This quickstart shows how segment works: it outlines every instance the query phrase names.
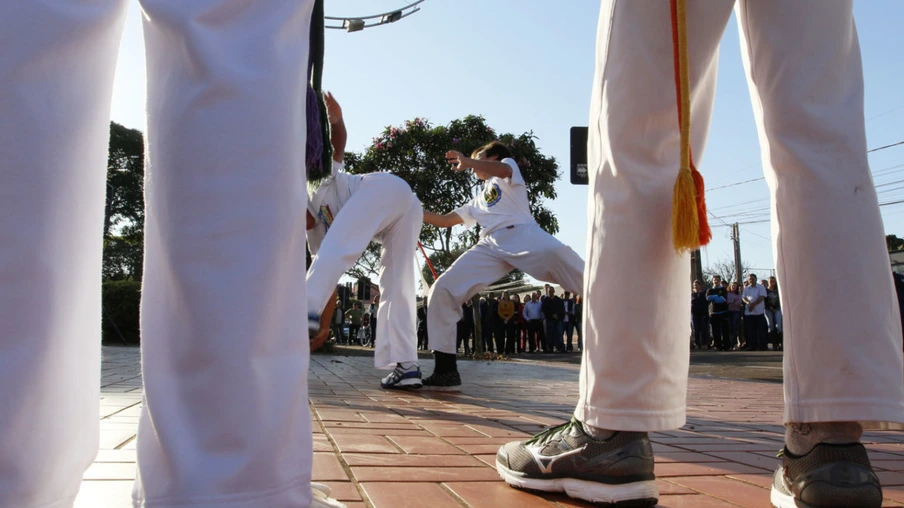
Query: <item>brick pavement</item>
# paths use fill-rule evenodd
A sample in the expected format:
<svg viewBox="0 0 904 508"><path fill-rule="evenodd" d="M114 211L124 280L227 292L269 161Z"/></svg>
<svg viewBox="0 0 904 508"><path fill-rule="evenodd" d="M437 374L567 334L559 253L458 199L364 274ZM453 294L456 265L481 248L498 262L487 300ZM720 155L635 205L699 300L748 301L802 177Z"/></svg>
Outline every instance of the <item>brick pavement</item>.
<svg viewBox="0 0 904 508"><path fill-rule="evenodd" d="M462 394L384 391L379 388L379 377L385 374L372 368L371 357L312 356L310 379L310 396L314 429L314 480L330 484L336 496L351 508L370 507L415 508L476 507L563 508L591 506L559 495L534 495L507 487L493 471L495 449L507 441L525 438L548 425L559 424L569 418L577 399L578 366L537 362L459 362L464 384ZM767 507L770 476L779 460L775 456L782 445L781 384L690 378L688 400L688 423L683 429L651 435L657 462L656 469L663 507ZM135 470L135 434L141 399L141 382L137 349L104 348L101 408L101 450L86 474L75 508L127 508ZM904 432L871 432L864 437L872 460L882 481L888 506L904 506ZM432 371L432 362L423 362L426 373Z"/></svg>

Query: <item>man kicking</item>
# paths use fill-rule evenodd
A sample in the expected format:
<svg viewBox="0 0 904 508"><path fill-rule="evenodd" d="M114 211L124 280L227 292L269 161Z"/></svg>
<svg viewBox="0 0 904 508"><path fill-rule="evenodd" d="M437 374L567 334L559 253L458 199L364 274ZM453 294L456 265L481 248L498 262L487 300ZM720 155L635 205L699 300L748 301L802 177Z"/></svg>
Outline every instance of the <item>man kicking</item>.
<svg viewBox="0 0 904 508"><path fill-rule="evenodd" d="M583 292L583 261L574 251L540 228L531 214L526 185L520 170L507 147L500 142L494 141L474 151L471 158L453 150L446 153L454 171L472 170L478 179L485 181L483 192L467 203L450 213L442 215L424 211L424 222L440 227L450 227L460 224L481 226L480 241L454 262L431 288L428 307L428 331L436 360L434 373L423 381L424 386L432 389L452 391L459 390L461 382L456 363L456 323L461 317L461 303L516 268L537 279L557 283L565 289L578 294Z"/></svg>
<svg viewBox="0 0 904 508"><path fill-rule="evenodd" d="M414 253L422 223L422 205L406 182L397 176L386 173L352 175L343 170L343 157L347 136L341 108L330 93L325 96L330 122L334 161L331 175L316 186L310 185L307 218L307 237L313 260L307 274L307 306L312 347L317 348L329 335L329 323L335 303L335 287L340 278L358 259L373 239L381 244L380 289L382 300L377 312L378 326L375 353L375 368L394 370L380 382L383 388L418 388L422 386L420 370L417 361L415 321L415 279L416 261Z"/></svg>

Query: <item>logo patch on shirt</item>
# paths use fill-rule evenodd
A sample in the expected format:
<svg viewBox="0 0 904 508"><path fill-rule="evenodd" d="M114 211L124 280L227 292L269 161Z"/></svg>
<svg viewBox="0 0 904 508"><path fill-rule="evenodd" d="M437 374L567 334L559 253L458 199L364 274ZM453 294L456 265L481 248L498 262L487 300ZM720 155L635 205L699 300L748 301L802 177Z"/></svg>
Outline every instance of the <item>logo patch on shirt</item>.
<svg viewBox="0 0 904 508"><path fill-rule="evenodd" d="M502 196L502 192L498 184L494 183L491 185L487 185L484 191L484 199L486 202L488 207L492 207L500 201Z"/></svg>
<svg viewBox="0 0 904 508"><path fill-rule="evenodd" d="M327 230L328 230L332 223L334 219L333 215L328 205L322 205L318 214L318 215L321 220L325 225Z"/></svg>

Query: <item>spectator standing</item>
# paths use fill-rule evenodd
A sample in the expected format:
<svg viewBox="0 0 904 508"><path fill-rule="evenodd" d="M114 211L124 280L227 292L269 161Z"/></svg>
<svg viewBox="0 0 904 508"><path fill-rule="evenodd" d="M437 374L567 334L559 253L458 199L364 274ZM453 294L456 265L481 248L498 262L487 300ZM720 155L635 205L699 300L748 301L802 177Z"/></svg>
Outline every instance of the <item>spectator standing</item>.
<svg viewBox="0 0 904 508"><path fill-rule="evenodd" d="M345 320L341 300L337 298L336 301L336 305L333 314L332 325L334 338L337 344L341 344L345 342L345 339L343 331L343 327Z"/></svg>
<svg viewBox="0 0 904 508"><path fill-rule="evenodd" d="M500 326L502 333L497 333L496 338L496 350L501 354L514 354L514 348L509 352L509 345L514 343L510 337L514 330L514 303L511 299L509 294L506 290L502 295L502 299L498 303L498 315Z"/></svg>
<svg viewBox="0 0 904 508"><path fill-rule="evenodd" d="M730 285L727 296L729 315L728 321L730 333L729 334L731 347L740 349L743 345L740 340L741 320L743 303L741 295L740 286L737 281L733 281Z"/></svg>
<svg viewBox="0 0 904 508"><path fill-rule="evenodd" d="M773 350L779 350L783 349L783 338L782 315L779 292L776 277L772 276L768 280L768 284L766 288L767 295L765 302L765 310L764 314L767 322L769 340L773 346Z"/></svg>
<svg viewBox="0 0 904 508"><path fill-rule="evenodd" d="M521 302L520 295L516 294L511 298L514 304L513 330L512 339L512 344L514 352L519 354L524 352L524 329L523 306Z"/></svg>
<svg viewBox="0 0 904 508"><path fill-rule="evenodd" d="M745 336L747 345L747 350L752 351L758 350L761 351L766 351L767 328L766 321L764 314L765 310L765 299L767 295L766 288L757 283L757 279L755 274L748 275L748 284L743 291L742 298L746 306L744 317Z"/></svg>
<svg viewBox="0 0 904 508"><path fill-rule="evenodd" d="M574 307L575 303L569 291L565 291L563 297L564 315L563 322L564 332L566 339L566 344L565 349L569 352L573 352L573 335L575 326L574 315Z"/></svg>
<svg viewBox="0 0 904 508"><path fill-rule="evenodd" d="M583 331L582 327L583 319L583 298L581 294L575 296L575 309L574 313L575 317L575 328L577 335L577 343L579 351L583 352Z"/></svg>
<svg viewBox="0 0 904 508"><path fill-rule="evenodd" d="M380 302L380 296L376 295L370 305L370 342L370 347L375 347L376 345L377 313L379 308Z"/></svg>
<svg viewBox="0 0 904 508"><path fill-rule="evenodd" d="M728 351L731 349L730 340L729 319L727 297L728 291L723 287L720 275L714 275L712 279L712 288L708 289L706 293L710 311L710 326L715 348L722 351Z"/></svg>
<svg viewBox="0 0 904 508"><path fill-rule="evenodd" d="M544 316L546 320L546 341L549 352L557 351L564 352L563 331L562 320L564 316L564 305L560 297L556 295L552 286L547 286L547 297L542 303Z"/></svg>
<svg viewBox="0 0 904 508"><path fill-rule="evenodd" d="M359 302L353 302L353 308L346 312L346 318L348 319L349 325L348 343L350 344L358 338L358 333L360 329L364 312Z"/></svg>
<svg viewBox="0 0 904 508"><path fill-rule="evenodd" d="M539 300L539 294L536 292L531 294L531 300L524 305L523 316L525 320L528 333L528 341L529 353L534 353L539 349L546 350L546 344L542 342L542 338L540 332L542 327L543 319L542 304Z"/></svg>
<svg viewBox="0 0 904 508"><path fill-rule="evenodd" d="M710 346L708 304L706 293L702 284L699 280L695 280L693 284L693 291L691 297L691 308L692 328L695 348L701 350Z"/></svg>

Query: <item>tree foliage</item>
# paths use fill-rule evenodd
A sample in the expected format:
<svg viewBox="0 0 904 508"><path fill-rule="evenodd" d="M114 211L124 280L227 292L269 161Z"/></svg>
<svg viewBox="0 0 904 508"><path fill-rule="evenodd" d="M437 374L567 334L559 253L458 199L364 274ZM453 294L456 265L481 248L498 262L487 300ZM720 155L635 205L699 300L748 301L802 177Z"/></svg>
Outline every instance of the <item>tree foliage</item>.
<svg viewBox="0 0 904 508"><path fill-rule="evenodd" d="M891 235L886 235L886 240L888 251L891 252L902 250L904 250L904 239L898 237L893 234Z"/></svg>
<svg viewBox="0 0 904 508"><path fill-rule="evenodd" d="M111 121L107 173L106 208L104 226L104 247L103 278L109 280L140 280L143 265L144 217L144 143L142 133L134 129L130 129Z"/></svg>
<svg viewBox="0 0 904 508"><path fill-rule="evenodd" d="M445 158L445 153L453 148L468 155L476 148L497 139L509 146L527 184L531 213L542 228L551 234L557 233L559 228L555 215L544 205L544 200L556 198L554 185L559 176L558 165L555 159L540 152L533 133L499 135L479 116L472 115L451 122L447 125L435 126L420 118L408 121L401 126L388 126L363 153L346 153L345 158L347 170L352 173L366 173L384 171L397 175L407 182L423 204L424 209L436 213L448 213L472 199L484 184L467 172L453 172ZM477 242L480 230L459 228L437 228L425 224L419 239L439 272L444 271L458 256ZM355 276L376 273L379 262L379 246L372 244L349 274ZM433 280L427 269L428 282Z"/></svg>
<svg viewBox="0 0 904 508"><path fill-rule="evenodd" d="M704 269L705 280L701 282L708 288L712 283L712 276L719 275L723 280L731 282L736 280L735 262L733 258L719 260ZM751 271L751 267L742 260L741 265L741 273L743 277Z"/></svg>

